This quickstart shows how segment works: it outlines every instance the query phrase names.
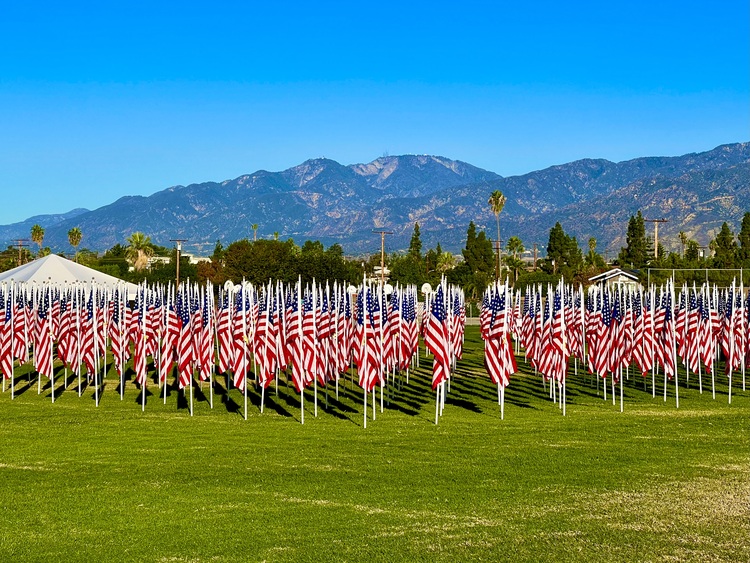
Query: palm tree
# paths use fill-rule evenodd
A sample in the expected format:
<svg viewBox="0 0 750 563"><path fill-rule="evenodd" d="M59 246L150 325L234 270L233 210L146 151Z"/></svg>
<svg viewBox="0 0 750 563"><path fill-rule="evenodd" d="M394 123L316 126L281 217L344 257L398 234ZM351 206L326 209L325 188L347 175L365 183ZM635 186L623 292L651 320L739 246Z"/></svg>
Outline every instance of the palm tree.
<svg viewBox="0 0 750 563"><path fill-rule="evenodd" d="M253 240L254 242L257 241L257 232L259 225L255 223L251 225L251 227L254 233Z"/></svg>
<svg viewBox="0 0 750 563"><path fill-rule="evenodd" d="M446 251L441 253L438 257L437 264L437 270L443 273L454 268L456 264L455 256L450 252Z"/></svg>
<svg viewBox="0 0 750 563"><path fill-rule="evenodd" d="M143 270L148 264L148 258L153 255L153 247L150 238L141 232L134 232L131 236L127 238L128 246L126 249L126 257L133 265L136 271Z"/></svg>
<svg viewBox="0 0 750 563"><path fill-rule="evenodd" d="M276 230L273 234L273 239L274 241L278 241L279 239L279 232L277 231Z"/></svg>
<svg viewBox="0 0 750 563"><path fill-rule="evenodd" d="M496 278L499 279L500 277L500 232L499 215L505 204L506 198L499 189L492 192L492 193L488 201L492 212L496 216L497 232L497 248L496 271Z"/></svg>
<svg viewBox="0 0 750 563"><path fill-rule="evenodd" d="M74 227L68 231L68 236L69 242L74 249L75 253L74 259L77 263L78 254L77 256L77 248L80 243L82 239L82 233L79 227Z"/></svg>
<svg viewBox="0 0 750 563"><path fill-rule="evenodd" d="M679 231L679 237L682 248L682 251L681 256L684 260L685 253L685 249L688 242L688 238L687 234L683 231Z"/></svg>
<svg viewBox="0 0 750 563"><path fill-rule="evenodd" d="M31 229L31 240L39 246L39 251L41 251L42 246L45 233L45 229L38 224L34 224Z"/></svg>
<svg viewBox="0 0 750 563"><path fill-rule="evenodd" d="M595 237L590 237L588 241L589 253L589 259L592 264L594 263L594 259L595 251L597 245L597 241Z"/></svg>
<svg viewBox="0 0 750 563"><path fill-rule="evenodd" d="M518 259L520 254L522 254L525 250L524 246L520 238L516 236L513 236L508 239L506 246L507 251L512 255L514 259Z"/></svg>

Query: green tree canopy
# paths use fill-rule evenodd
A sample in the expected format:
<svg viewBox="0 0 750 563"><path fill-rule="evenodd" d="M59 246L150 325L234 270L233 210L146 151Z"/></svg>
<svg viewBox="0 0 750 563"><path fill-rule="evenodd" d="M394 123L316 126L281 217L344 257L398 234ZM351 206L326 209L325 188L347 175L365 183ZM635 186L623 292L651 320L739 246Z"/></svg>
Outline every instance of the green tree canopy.
<svg viewBox="0 0 750 563"><path fill-rule="evenodd" d="M715 253L713 261L715 268L731 268L735 267L735 261L737 245L734 239L734 235L726 222L724 222L719 233L716 238L714 248Z"/></svg>
<svg viewBox="0 0 750 563"><path fill-rule="evenodd" d="M421 240L419 224L415 222L414 226L414 230L410 242L408 252L409 256L416 260L421 260L422 241Z"/></svg>
<svg viewBox="0 0 750 563"><path fill-rule="evenodd" d="M638 269L644 267L648 260L648 246L646 236L644 220L640 209L635 216L631 216L628 225L626 237L626 247L621 249L618 259L621 265L625 265Z"/></svg>
<svg viewBox="0 0 750 563"><path fill-rule="evenodd" d="M77 248L82 240L82 233L79 227L72 227L68 232L68 236L69 242L74 249L75 253L75 259L77 262Z"/></svg>
<svg viewBox="0 0 750 563"><path fill-rule="evenodd" d="M41 251L45 234L45 230L42 226L38 224L34 224L31 229L31 237L32 241L38 245L39 251Z"/></svg>
<svg viewBox="0 0 750 563"><path fill-rule="evenodd" d="M582 252L578 244L576 237L571 237L566 234L558 221L550 231L544 270L552 274L561 273L566 279L571 279L580 271L584 264Z"/></svg>
<svg viewBox="0 0 750 563"><path fill-rule="evenodd" d="M149 257L153 256L154 250L150 237L141 232L134 232L127 239L128 245L126 249L126 256L133 266L136 271L141 271L147 267Z"/></svg>
<svg viewBox="0 0 750 563"><path fill-rule="evenodd" d="M739 234L738 233L739 246L737 250L737 257L739 262L742 267L750 267L750 212L746 212L743 217Z"/></svg>

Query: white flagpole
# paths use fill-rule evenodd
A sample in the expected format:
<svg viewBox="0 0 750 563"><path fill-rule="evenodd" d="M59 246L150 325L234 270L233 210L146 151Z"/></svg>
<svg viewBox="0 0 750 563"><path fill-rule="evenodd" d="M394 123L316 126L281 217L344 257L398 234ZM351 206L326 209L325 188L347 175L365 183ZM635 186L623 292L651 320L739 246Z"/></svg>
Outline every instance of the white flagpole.
<svg viewBox="0 0 750 563"><path fill-rule="evenodd" d="M435 425L438 425L438 421L440 402L440 384L438 384L436 388L436 400L435 421Z"/></svg>
<svg viewBox="0 0 750 563"><path fill-rule="evenodd" d="M313 326L313 333L315 336L313 343L313 358L315 359L314 364L317 370L317 341L316 343L317 336L317 284L313 278L312 287L312 304ZM318 417L318 404L317 381L317 373L313 373L314 391L314 417Z"/></svg>
<svg viewBox="0 0 750 563"><path fill-rule="evenodd" d="M674 336L671 340L672 344L672 348L671 352L673 355L674 366L675 372L674 376L675 378L676 408L679 408L679 394L678 375L677 352L675 344L675 339ZM674 325L675 318L674 318L676 307L674 288L674 280L670 280L672 281L670 288L671 293L672 313L672 322Z"/></svg>
<svg viewBox="0 0 750 563"><path fill-rule="evenodd" d="M190 402L189 406L190 416L193 417L193 382L196 364L193 362L191 362L191 368L189 378L189 388ZM191 321L191 328L195 318L192 311L190 311ZM197 327L199 330L203 327ZM193 339L194 343L196 341ZM192 332L195 333L195 331Z"/></svg>
<svg viewBox="0 0 750 563"><path fill-rule="evenodd" d="M120 379L120 393L121 401L125 400L124 399L124 344L127 340L125 332L127 330L127 326L125 322L125 303L127 299L127 291L122 283L120 283L120 292L118 292L119 301L117 304L120 323L119 332L119 345ZM123 290L125 293L125 298L123 298Z"/></svg>
<svg viewBox="0 0 750 563"><path fill-rule="evenodd" d="M175 301L172 295L171 282L170 282L167 288L167 294L165 298L165 312L164 333L161 340L165 340L169 338L169 324L170 314L169 316L170 304L173 306ZM165 378L163 386L163 404L166 406L168 382L168 374L165 373ZM160 352L160 364L166 359L162 357L161 351ZM169 357L165 361L169 362ZM173 354L173 351L169 351Z"/></svg>
<svg viewBox="0 0 750 563"><path fill-rule="evenodd" d="M98 329L99 329L97 320L98 318L98 306L99 304L98 293L93 286L93 280L92 283L92 290L95 298L94 309L94 327L96 327L94 331L95 366L94 366L95 406L99 407L99 380L97 367L98 367L99 352L98 343Z"/></svg>
<svg viewBox="0 0 750 563"><path fill-rule="evenodd" d="M141 303L141 326L140 328L141 338L145 338L144 327L143 325L146 321L145 294L146 294L146 284L144 281ZM142 385L142 412L145 412L145 405L147 382L147 376ZM138 345L136 344L135 348L134 353L137 353ZM145 363L145 357L144 360ZM136 376L137 379L137 373Z"/></svg>
<svg viewBox="0 0 750 563"><path fill-rule="evenodd" d="M15 364L13 357L13 353L15 333L15 318L16 314L14 310L16 297L15 296L15 284L11 284L10 288L11 300L10 306L12 319L10 329L11 333L11 337L10 341L11 345L10 351L11 357L11 397L13 401L15 397L14 393L15 389L14 380Z"/></svg>
<svg viewBox="0 0 750 563"><path fill-rule="evenodd" d="M55 403L54 376L54 363L52 347L53 349L52 335L52 309L53 311L52 302L53 298L51 288L47 287L46 289L48 297L49 308L47 312L47 325L46 329L48 332L50 341L49 356L51 371L50 377L51 385L51 402Z"/></svg>
<svg viewBox="0 0 750 563"><path fill-rule="evenodd" d="M244 367L243 372L244 405L244 420L247 420L247 415L248 411L247 406L247 389L248 385L247 380L247 342L248 339L247 334L246 308L247 296L247 286L245 281L243 278L242 285L242 311L243 333L243 348L244 360L242 363Z"/></svg>
<svg viewBox="0 0 750 563"><path fill-rule="evenodd" d="M303 360L304 356L303 351L304 347L303 342L304 337L303 332L303 305L301 281L301 275L299 275L297 287L298 313L298 326L299 348L300 357L299 358L300 368L302 379L300 382L300 410L301 424L304 424L304 369Z"/></svg>

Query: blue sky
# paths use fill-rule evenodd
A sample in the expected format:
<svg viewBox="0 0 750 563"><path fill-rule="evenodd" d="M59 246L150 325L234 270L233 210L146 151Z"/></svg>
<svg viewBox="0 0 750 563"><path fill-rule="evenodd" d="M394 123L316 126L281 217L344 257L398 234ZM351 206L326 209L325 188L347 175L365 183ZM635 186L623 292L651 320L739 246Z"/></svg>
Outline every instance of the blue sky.
<svg viewBox="0 0 750 563"><path fill-rule="evenodd" d="M322 155L345 164L368 162L384 154L436 154L465 161L504 175L515 175L585 157L623 160L640 156L673 155L708 150L720 144L750 140L750 10L748 0L715 2L376 2L33 2L6 2L0 9L0 225L15 222L36 214L63 212L76 207L97 208L125 195L147 195L173 185L232 178L260 169L281 170Z"/></svg>

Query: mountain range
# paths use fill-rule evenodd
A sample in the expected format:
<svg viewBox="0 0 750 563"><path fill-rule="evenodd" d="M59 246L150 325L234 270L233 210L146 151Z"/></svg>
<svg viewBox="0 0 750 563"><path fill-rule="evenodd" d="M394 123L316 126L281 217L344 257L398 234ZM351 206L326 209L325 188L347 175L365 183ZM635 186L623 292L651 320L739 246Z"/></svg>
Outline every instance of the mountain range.
<svg viewBox="0 0 750 563"><path fill-rule="evenodd" d="M100 251L121 243L134 231L144 232L156 243L171 247L170 239L188 239L184 249L207 256L218 239L226 243L253 235L252 224L258 224L258 237L291 237L299 244L309 239L341 244L348 255L379 251L379 237L373 230L393 231L385 238L388 252L407 248L415 222L419 223L424 245L430 248L439 242L444 249L458 251L464 244L467 226L472 221L494 238L495 220L486 201L494 190L501 190L508 200L500 216L501 238L518 235L529 249L536 242L543 252L551 228L557 221L586 248L589 237L597 238L599 252L616 253L623 244L628 218L640 209L646 219L668 219L660 227L659 241L668 249L679 249L678 234L681 230L704 246L714 237L725 220L736 233L743 214L750 209L750 142L722 145L710 151L674 157L645 157L616 163L601 159L585 159L507 178L460 161L429 155L384 156L366 164L343 165L325 158L312 159L282 172L259 171L230 180L171 187L149 196L127 196L95 210L76 209L64 214L36 216L12 225L0 226L0 241L29 237L31 225L37 223L46 228L45 245L68 252L67 231L76 225L83 231L82 247Z"/></svg>

